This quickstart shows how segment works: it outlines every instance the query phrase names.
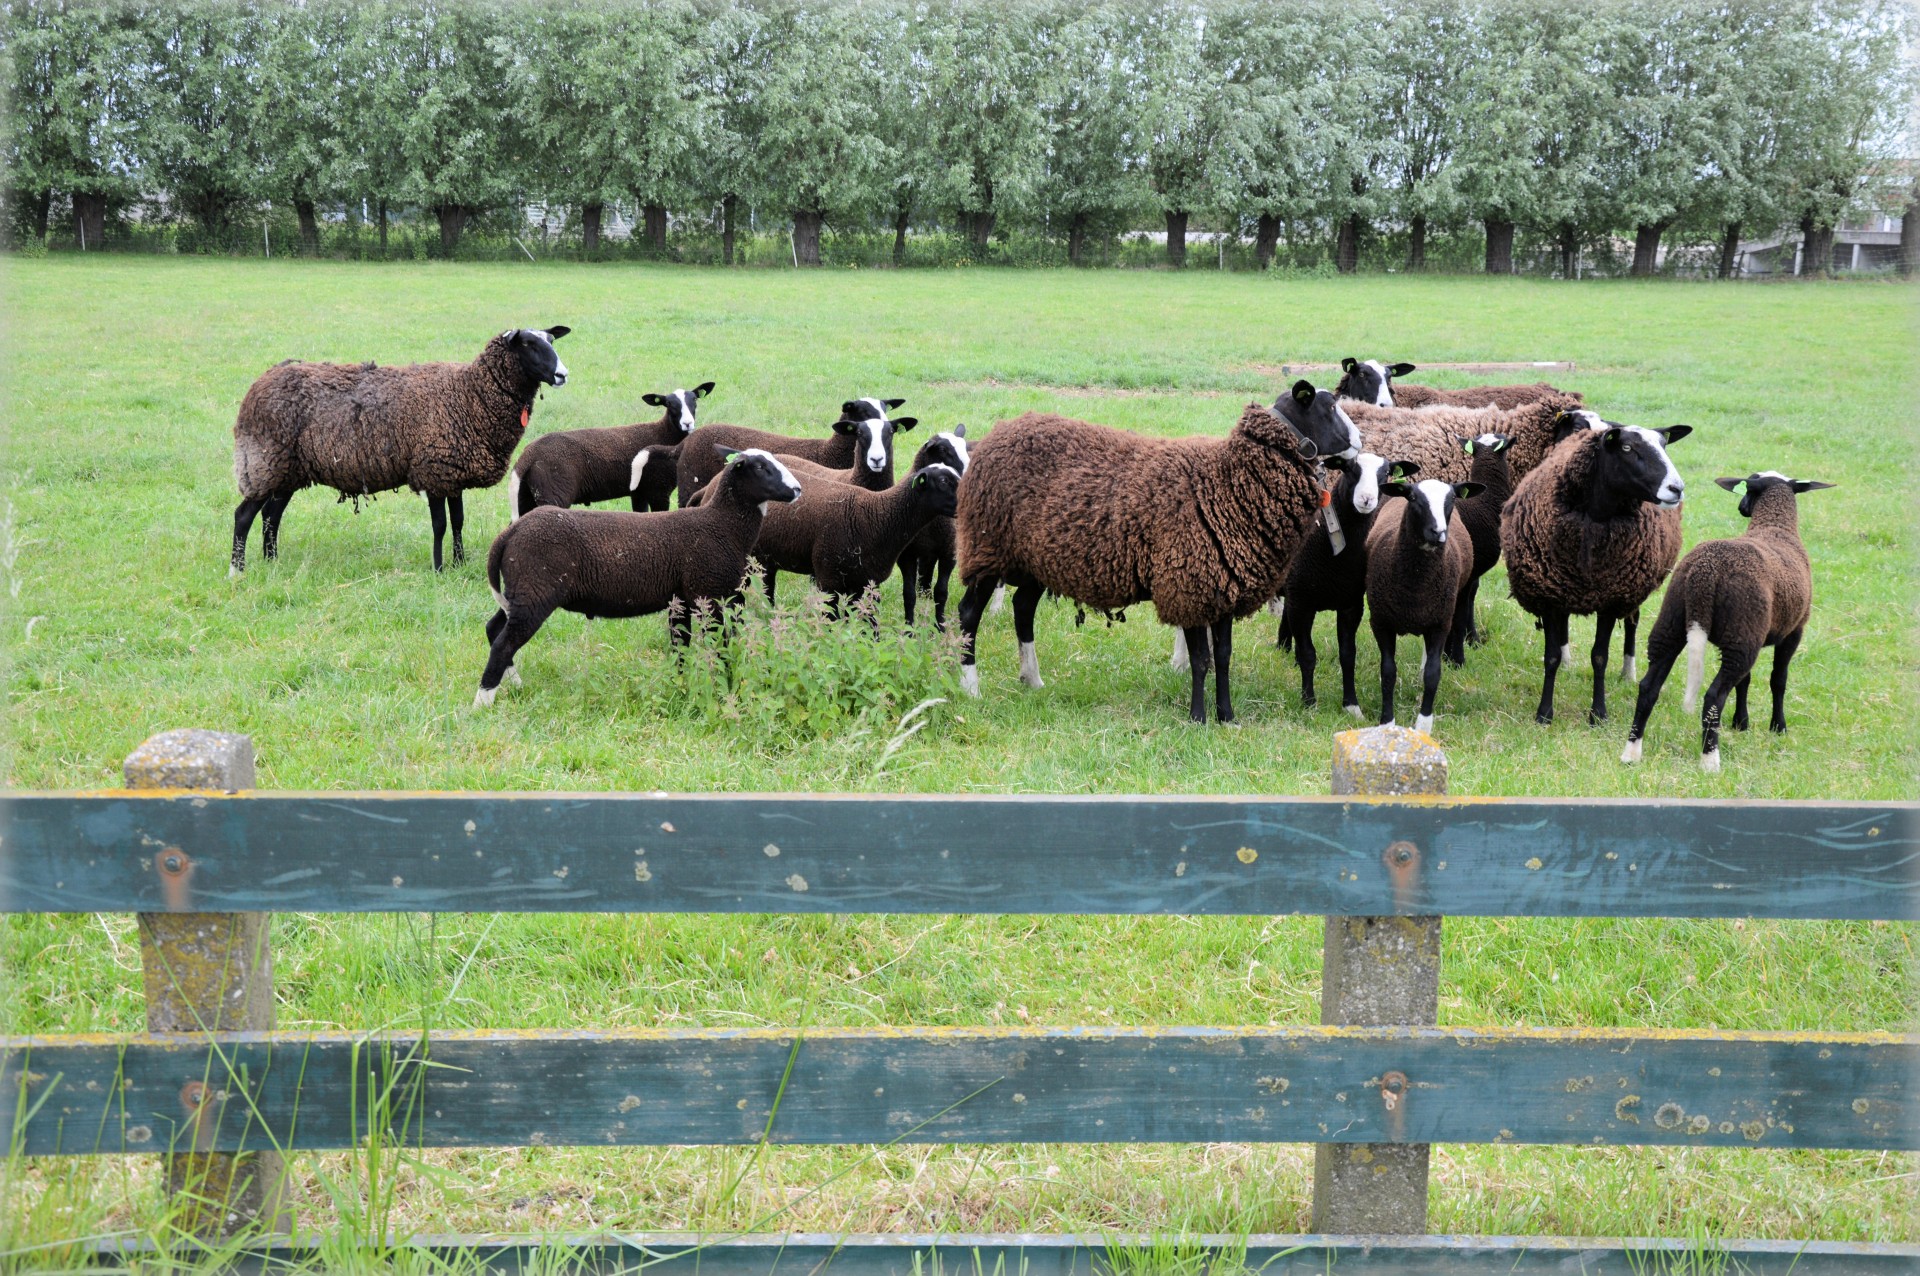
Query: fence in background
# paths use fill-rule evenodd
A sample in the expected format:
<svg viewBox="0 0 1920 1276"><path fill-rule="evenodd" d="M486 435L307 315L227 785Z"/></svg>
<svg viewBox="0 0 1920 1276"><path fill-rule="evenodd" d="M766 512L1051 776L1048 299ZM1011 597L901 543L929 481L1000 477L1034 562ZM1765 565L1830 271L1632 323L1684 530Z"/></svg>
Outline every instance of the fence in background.
<svg viewBox="0 0 1920 1276"><path fill-rule="evenodd" d="M427 1147L760 1143L1309 1142L1316 1145L1312 1236L1182 1237L1180 1245L1275 1273L1355 1266L1381 1271L1641 1272L1703 1260L1804 1275L1914 1270L1920 1247L1880 1244L1668 1241L1426 1236L1429 1145L1440 1142L1912 1149L1920 1146L1920 1038L1908 1034L1435 1028L1443 916L1920 919L1920 804L1447 799L1445 758L1423 735L1384 727L1336 736L1331 799L254 793L251 743L243 736L174 731L148 741L126 763L130 792L8 796L0 845L0 912L137 912L149 1032L139 1036L0 1037L0 1085L16 1155L159 1153L196 1229L212 1234L290 1220L282 1157L380 1139ZM1283 1028L1047 1028L465 1032L383 1036L274 1032L269 915L285 911L1205 914L1326 916L1321 1025ZM938 1271L1089 1272L1166 1238L1055 1236L645 1236L572 1238L583 1258L604 1270L699 1265L707 1273ZM532 1261L535 1242L450 1237L415 1242L513 1271ZM284 1239L250 1249L252 1263L315 1255L311 1242Z"/></svg>

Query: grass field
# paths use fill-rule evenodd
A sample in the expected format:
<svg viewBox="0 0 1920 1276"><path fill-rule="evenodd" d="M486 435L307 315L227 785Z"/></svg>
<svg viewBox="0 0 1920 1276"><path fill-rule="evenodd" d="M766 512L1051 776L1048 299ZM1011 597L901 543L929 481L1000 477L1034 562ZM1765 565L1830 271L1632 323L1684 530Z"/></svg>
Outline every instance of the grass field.
<svg viewBox="0 0 1920 1276"><path fill-rule="evenodd" d="M570 382L536 406L535 432L650 418L639 394L714 379L702 420L811 431L851 395L903 395L925 427L972 426L1042 407L1154 433L1222 433L1247 401L1274 397L1279 364L1359 355L1423 361L1575 360L1561 381L1618 420L1697 427L1673 452L1688 485L1687 542L1739 531L1735 503L1710 478L1770 468L1841 484L1801 505L1818 597L1789 698L1790 734L1728 735L1722 774L1699 771L1697 733L1671 684L1638 769L1618 764L1631 693L1615 682L1612 724L1585 725L1585 668L1561 681L1559 722L1537 728L1538 636L1495 572L1480 597L1491 641L1442 683L1437 731L1459 793L1798 798L1912 797L1915 733L1912 291L1878 283L1753 286L1377 278L1310 282L1196 272L723 272L689 268L248 263L121 257L7 262L9 457L0 520L13 786L70 789L116 783L122 757L153 731L190 724L251 733L264 787L1321 793L1340 712L1323 662L1320 709L1306 712L1264 617L1243 625L1235 669L1237 730L1184 723L1185 675L1166 668L1170 634L1139 607L1121 627L1043 605L1038 644L1046 688L1021 688L1006 614L982 626L982 699L948 704L883 764L891 721L869 721L815 742L772 741L682 709L662 622L551 621L519 659L528 685L472 712L490 602L479 562L434 576L423 501L396 492L357 515L315 491L290 506L279 560L227 581L233 411L253 376L280 358L464 359L508 325L566 323ZM286 917L274 937L282 1027L1311 1022L1317 1017L1319 926L1310 919L474 918ZM729 1196L741 1154L707 1150L507 1152L429 1156L405 1176L393 1222L423 1229L746 1226L778 1208L781 1227L1304 1230L1312 1159L1306 1148L1223 1145L1126 1150L1051 1147L768 1154ZM1901 925L1450 921L1444 1023L1885 1030L1912 1021L1912 928ZM1914 1239L1915 1159L1888 1154L1437 1148L1433 1224L1437 1230ZM141 1020L130 918L13 918L0 929L0 1022L9 1031L132 1030ZM160 1203L150 1166L36 1163L9 1185L0 1243L148 1227ZM301 1161L308 1222L337 1221L327 1185L356 1181L341 1157ZM477 561L506 512L501 489L469 499L469 548ZM1363 640L1359 688L1375 704L1377 661Z"/></svg>

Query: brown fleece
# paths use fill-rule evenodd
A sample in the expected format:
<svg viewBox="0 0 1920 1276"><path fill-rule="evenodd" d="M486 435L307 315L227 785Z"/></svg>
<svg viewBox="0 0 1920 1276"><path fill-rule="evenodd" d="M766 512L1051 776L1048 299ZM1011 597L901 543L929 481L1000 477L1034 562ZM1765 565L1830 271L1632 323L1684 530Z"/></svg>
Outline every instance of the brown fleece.
<svg viewBox="0 0 1920 1276"><path fill-rule="evenodd" d="M1419 524L1425 513L1415 515L1410 501L1396 496L1382 502L1367 538L1366 595L1369 622L1376 633L1422 634L1451 627L1460 594L1471 574L1473 549L1457 503L1450 516L1447 543L1435 546L1426 544Z"/></svg>
<svg viewBox="0 0 1920 1276"><path fill-rule="evenodd" d="M1804 628L1810 616L1812 585L1810 561L1798 532L1796 495L1788 484L1769 485L1754 499L1750 524L1740 537L1698 543L1680 562L1674 572L1649 641L1650 658L1657 643L1674 651L1684 646L1687 628L1697 625L1705 629L1709 642L1721 651L1738 650L1748 658Z"/></svg>
<svg viewBox="0 0 1920 1276"><path fill-rule="evenodd" d="M709 443L721 444L736 451L751 448L760 448L784 458L798 458L832 469L849 469L856 463L857 435L834 432L821 437L806 438L781 435L748 427L723 424L699 426L698 433ZM682 506L724 466L724 458L711 447L697 447L679 457L679 499ZM882 473L883 486L893 485L892 447L888 444L888 464Z"/></svg>
<svg viewBox="0 0 1920 1276"><path fill-rule="evenodd" d="M1381 456L1418 462L1420 479L1436 478L1453 485L1469 480L1472 462L1461 446L1464 441L1484 433L1499 433L1510 437L1509 464L1515 480L1527 474L1543 460L1553 445L1554 421L1563 412L1579 407L1578 396L1557 393L1550 397L1524 403L1514 408L1486 410L1451 406L1381 408L1343 399L1342 405L1361 432L1367 450Z"/></svg>
<svg viewBox="0 0 1920 1276"><path fill-rule="evenodd" d="M1519 481L1501 516L1501 540L1512 596L1534 616L1554 608L1576 615L1633 612L1666 579L1678 556L1681 543L1681 510L1642 502L1631 514L1602 522L1589 518L1584 511L1589 482L1604 445L1604 432L1583 430L1567 438L1538 466Z"/></svg>
<svg viewBox="0 0 1920 1276"><path fill-rule="evenodd" d="M935 494L936 488L951 493L958 478L943 467L911 474L880 492L843 482L813 481L788 461L802 487L802 496L790 505L770 508L752 554L771 575L781 570L808 574L820 589L832 595L858 594L887 578L906 545L945 508ZM929 483L917 486L914 479L926 476Z"/></svg>
<svg viewBox="0 0 1920 1276"><path fill-rule="evenodd" d="M1396 381L1388 389L1397 407L1408 408L1446 405L1451 406L1478 407L1491 405L1507 411L1534 401L1555 397L1568 398L1578 404L1582 398L1578 393L1562 390L1545 383L1522 385L1486 385L1449 389Z"/></svg>

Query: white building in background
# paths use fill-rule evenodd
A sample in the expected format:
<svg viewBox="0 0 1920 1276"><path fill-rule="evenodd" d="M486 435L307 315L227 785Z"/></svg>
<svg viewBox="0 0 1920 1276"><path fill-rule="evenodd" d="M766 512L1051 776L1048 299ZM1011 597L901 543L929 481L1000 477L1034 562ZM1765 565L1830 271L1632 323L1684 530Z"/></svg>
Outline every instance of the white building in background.
<svg viewBox="0 0 1920 1276"><path fill-rule="evenodd" d="M1830 271L1837 273L1894 270L1898 265L1903 218L1899 213L1876 212L1862 217L1845 219L1834 228ZM1767 238L1741 242L1738 248L1738 274L1747 277L1800 274L1804 240L1797 229Z"/></svg>

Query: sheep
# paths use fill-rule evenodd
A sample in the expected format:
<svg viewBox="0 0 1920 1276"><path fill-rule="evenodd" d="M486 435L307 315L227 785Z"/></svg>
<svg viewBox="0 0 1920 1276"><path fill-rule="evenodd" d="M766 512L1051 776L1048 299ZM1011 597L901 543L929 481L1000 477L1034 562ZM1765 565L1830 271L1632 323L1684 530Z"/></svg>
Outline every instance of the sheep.
<svg viewBox="0 0 1920 1276"><path fill-rule="evenodd" d="M1452 484L1428 478L1415 483L1393 482L1381 485L1382 494L1396 499L1385 501L1368 536L1365 590L1369 623L1380 652L1381 707L1379 725L1394 725L1397 671L1396 640L1402 634L1420 634L1424 644L1422 695L1414 730L1431 733L1442 668L1442 649L1458 611L1460 595L1472 570L1473 546L1456 505L1482 490L1475 482Z"/></svg>
<svg viewBox="0 0 1920 1276"><path fill-rule="evenodd" d="M936 628L945 630L950 578L956 561L954 520L950 517L934 518L903 550L899 559L905 624L914 625L917 595L930 593L934 604ZM969 460L966 427L962 422L952 430L935 434L916 452L912 468L919 469L932 464L946 464L964 478Z"/></svg>
<svg viewBox="0 0 1920 1276"><path fill-rule="evenodd" d="M1784 704L1789 667L1803 637L1813 598L1810 560L1798 531L1797 494L1835 486L1826 482L1791 479L1775 470L1715 480L1726 491L1746 485L1738 510L1752 521L1742 536L1697 544L1676 567L1648 640L1648 671L1639 688L1634 717L1621 761L1630 764L1640 762L1645 726L1673 663L1684 646L1688 658L1683 707L1693 710L1703 677L1705 647L1711 642L1721 653L1721 665L1702 706L1702 769L1719 771L1719 724L1730 687L1737 697L1731 729L1748 730L1748 694L1752 670L1763 647L1773 647L1771 732L1786 732Z"/></svg>
<svg viewBox="0 0 1920 1276"><path fill-rule="evenodd" d="M867 398L843 402L841 417L832 426L833 433L824 438L800 438L775 434L747 427L715 424L702 428L715 442L733 448L759 447L775 454L801 458L833 469L852 467L857 455L863 456L875 473L884 473L887 486L893 483L892 435L912 428L918 421L913 417L888 418L888 412L906 400ZM684 507L695 492L712 478L719 468L712 453L697 448L691 457L682 457L679 476L679 501ZM863 443L857 427L862 420L879 422L879 433Z"/></svg>
<svg viewBox="0 0 1920 1276"><path fill-rule="evenodd" d="M1385 365L1376 360L1359 360L1349 357L1342 360L1343 375L1335 391L1341 397L1380 407L1416 408L1430 406L1496 407L1507 410L1543 398L1565 394L1577 400L1581 396L1543 383L1520 385L1482 385L1450 390L1417 384L1394 386L1392 381L1415 370L1416 365L1404 362Z"/></svg>
<svg viewBox="0 0 1920 1276"><path fill-rule="evenodd" d="M770 513L753 548L753 557L763 568L769 599L773 597L777 573L782 570L805 573L828 595L831 614L840 615L845 598L858 595L887 579L904 547L934 519L953 516L961 475L949 466L936 464L917 469L887 490L876 492L843 483L809 482L805 495L791 507Z"/></svg>
<svg viewBox="0 0 1920 1276"><path fill-rule="evenodd" d="M433 569L443 570L442 543L451 513L454 563L464 562L462 491L499 482L526 427L539 386L564 386L568 374L552 344L571 330L558 324L544 329L511 329L489 341L474 361L387 367L284 361L260 375L243 398L234 429L234 472L242 500L234 512L230 577L244 573L247 538L256 514L263 517L262 556L277 558L280 521L294 493L321 484L354 501L403 486L426 494L433 532Z"/></svg>
<svg viewBox="0 0 1920 1276"><path fill-rule="evenodd" d="M1608 641L1615 621L1638 608L1669 574L1679 554L1684 483L1667 454L1667 447L1692 433L1687 425L1663 429L1623 426L1576 432L1555 448L1544 462L1519 481L1501 516L1501 543L1512 597L1538 619L1545 635L1544 682L1535 720L1545 725L1552 721L1554 684L1560 666L1572 660L1567 621L1573 614L1597 614L1596 638L1589 657L1595 678L1589 722L1598 723L1607 717L1604 688Z"/></svg>
<svg viewBox="0 0 1920 1276"><path fill-rule="evenodd" d="M1110 612L1151 599L1163 623L1180 627L1192 654L1190 718L1206 722L1204 687L1209 663L1214 664L1218 721L1231 722L1230 669L1232 622L1277 596L1290 559L1309 529L1320 499L1319 456L1353 457L1361 449L1358 433L1332 394L1301 380L1277 412L1250 404L1227 437L1151 438L1050 414L1030 413L1000 425L976 446L957 514L957 564L965 590L958 613L963 639L962 689L978 695L975 637L987 602L1002 579L1010 584L1022 679L1030 688L1042 685L1034 645L1033 617L1043 591L1070 598L1086 607Z"/></svg>
<svg viewBox="0 0 1920 1276"><path fill-rule="evenodd" d="M1489 433L1505 434L1511 441L1509 463L1516 482L1539 464L1570 425L1562 416L1579 412L1579 399L1562 393L1507 409L1490 406L1474 408L1444 405L1415 408L1382 408L1361 404L1346 404L1370 452L1419 462L1422 476L1452 483L1468 481L1472 462L1463 448L1464 441Z"/></svg>
<svg viewBox="0 0 1920 1276"><path fill-rule="evenodd" d="M556 432L537 438L524 449L507 479L510 519L516 519L537 506L550 505L564 508L627 497L634 512L666 510L674 488L677 453L656 452L649 470L649 448L656 444L678 444L696 427L697 400L711 393L715 384L709 380L689 390L644 394L642 401L662 409L659 420L624 426Z"/></svg>
<svg viewBox="0 0 1920 1276"><path fill-rule="evenodd" d="M1488 433L1467 441L1464 446L1471 457L1469 480L1480 485L1480 492L1461 501L1458 512L1472 542L1473 558L1469 577L1460 596L1460 613L1452 627L1445 650L1445 658L1455 666L1464 665L1466 643L1480 641L1474 611L1480 579L1497 563L1500 555L1500 513L1513 488L1513 477L1508 455L1511 442L1507 435Z"/></svg>
<svg viewBox="0 0 1920 1276"><path fill-rule="evenodd" d="M1355 687L1355 639L1364 609L1368 536L1379 508L1383 483L1406 479L1418 471L1417 463L1387 460L1367 451L1348 462L1331 462L1328 467L1342 470L1319 520L1289 565L1277 642L1283 650L1292 647L1302 677L1302 704L1311 709L1317 702L1314 678L1318 660L1312 630L1318 612L1335 612L1342 685L1342 707L1355 718L1362 716Z"/></svg>
<svg viewBox="0 0 1920 1276"><path fill-rule="evenodd" d="M886 422L869 419L855 422L856 458L849 467L833 468L796 455L778 452L773 453L801 479L860 487L872 491L884 491L893 486L890 450L884 441ZM697 507L702 501L706 492L704 488L693 492L686 502L686 507ZM666 449L657 447L651 450L658 452Z"/></svg>
<svg viewBox="0 0 1920 1276"><path fill-rule="evenodd" d="M769 506L798 499L802 488L783 464L764 450L748 449L732 457L714 483L715 497L701 508L657 513L575 510L543 505L511 523L493 540L486 573L499 608L485 627L491 650L474 701L476 708L491 705L503 677L521 683L514 666L517 653L557 608L590 617L627 618L670 609L670 642L677 647L689 641L694 608L710 616L739 597L750 552Z"/></svg>

